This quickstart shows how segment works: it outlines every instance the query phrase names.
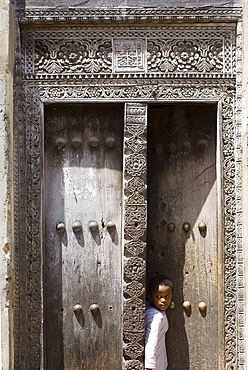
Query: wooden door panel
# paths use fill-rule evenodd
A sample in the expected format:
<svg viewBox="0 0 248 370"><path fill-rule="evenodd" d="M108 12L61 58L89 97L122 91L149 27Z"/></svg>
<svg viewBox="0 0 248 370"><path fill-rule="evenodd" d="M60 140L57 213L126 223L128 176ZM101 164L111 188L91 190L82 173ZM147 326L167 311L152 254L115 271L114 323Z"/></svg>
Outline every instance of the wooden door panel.
<svg viewBox="0 0 248 370"><path fill-rule="evenodd" d="M148 146L148 240L147 279L157 273L167 274L174 282L174 294L175 308L168 310L170 328L167 337L167 342L169 369L218 369L218 240L216 166L216 120L217 114L215 105L197 104L172 104L161 106L150 106L149 113ZM200 312L198 305L203 300L207 306L206 310ZM191 303L190 309L184 309L182 303L187 300ZM206 231L200 231L198 227L199 223L206 223ZM184 223L190 223L190 230L186 232L183 228Z"/></svg>
<svg viewBox="0 0 248 370"><path fill-rule="evenodd" d="M45 114L45 181L44 198L45 220L44 243L44 270L45 284L44 289L45 323L45 349L46 355L45 364L47 369L82 369L93 370L106 368L115 370L121 368L122 349L121 326L121 299L122 295L121 278L121 225L122 179L123 117L123 106L116 104L54 104L46 107ZM55 228L60 223L65 224L65 231L60 233ZM73 229L74 222L81 222L82 228L78 231ZM99 309L91 311L91 304L99 305Z"/></svg>

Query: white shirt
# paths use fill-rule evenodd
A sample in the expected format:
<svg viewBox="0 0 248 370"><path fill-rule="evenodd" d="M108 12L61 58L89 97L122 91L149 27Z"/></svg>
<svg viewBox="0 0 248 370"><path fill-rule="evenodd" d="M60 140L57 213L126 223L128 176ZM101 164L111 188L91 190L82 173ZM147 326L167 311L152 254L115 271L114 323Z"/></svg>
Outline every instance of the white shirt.
<svg viewBox="0 0 248 370"><path fill-rule="evenodd" d="M159 370L166 370L168 365L167 360L166 348L165 343L165 334L169 328L168 321L165 311L161 311L153 307L148 306L146 310L146 314L145 325L146 325L145 332L145 368L149 368Z"/></svg>

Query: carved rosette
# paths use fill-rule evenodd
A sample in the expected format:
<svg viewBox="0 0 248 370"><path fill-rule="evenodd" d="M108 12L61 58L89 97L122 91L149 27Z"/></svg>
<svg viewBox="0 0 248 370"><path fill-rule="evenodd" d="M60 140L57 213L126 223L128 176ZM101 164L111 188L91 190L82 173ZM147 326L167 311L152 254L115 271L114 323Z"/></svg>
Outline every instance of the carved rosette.
<svg viewBox="0 0 248 370"><path fill-rule="evenodd" d="M39 74L44 74L71 73L108 73L112 71L112 54L111 41L102 39L85 40L83 43L81 40L66 40L53 42L42 39L40 40L35 40L34 43L35 54L33 59L34 63L32 66L33 72Z"/></svg>
<svg viewBox="0 0 248 370"><path fill-rule="evenodd" d="M125 108L124 163L124 272L123 270L124 277L123 281L124 287L123 326L123 346L125 369L143 369L144 338L145 320L145 304L144 300L146 263L145 259L147 206L146 201L146 176L147 170L146 147L147 109L147 105L139 103L127 103Z"/></svg>

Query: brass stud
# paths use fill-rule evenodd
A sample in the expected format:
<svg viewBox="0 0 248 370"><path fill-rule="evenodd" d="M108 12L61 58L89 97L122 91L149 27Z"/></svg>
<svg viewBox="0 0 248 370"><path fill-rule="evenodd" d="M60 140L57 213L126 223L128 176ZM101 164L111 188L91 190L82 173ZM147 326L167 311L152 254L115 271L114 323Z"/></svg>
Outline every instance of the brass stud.
<svg viewBox="0 0 248 370"><path fill-rule="evenodd" d="M76 233L80 232L82 230L82 226L81 222L77 220L78 221L73 222L72 227L73 231Z"/></svg>
<svg viewBox="0 0 248 370"><path fill-rule="evenodd" d="M97 148L99 145L99 139L96 137L91 137L89 140L89 145L94 148Z"/></svg>
<svg viewBox="0 0 248 370"><path fill-rule="evenodd" d="M82 310L82 306L80 304L76 304L73 308L73 310L75 313L81 311Z"/></svg>
<svg viewBox="0 0 248 370"><path fill-rule="evenodd" d="M175 302L173 301L172 300L170 305L169 308L174 309L175 307Z"/></svg>
<svg viewBox="0 0 248 370"><path fill-rule="evenodd" d="M66 228L64 223L61 222L56 225L56 229L59 234L61 234L65 232Z"/></svg>
<svg viewBox="0 0 248 370"><path fill-rule="evenodd" d="M155 144L154 146L154 150L156 154L156 155L160 155L162 152L162 146L159 144Z"/></svg>
<svg viewBox="0 0 248 370"><path fill-rule="evenodd" d="M191 151L191 145L189 141L185 141L182 145L184 151L189 152Z"/></svg>
<svg viewBox="0 0 248 370"><path fill-rule="evenodd" d="M99 306L96 304L92 304L90 307L91 312L94 313L99 310Z"/></svg>
<svg viewBox="0 0 248 370"><path fill-rule="evenodd" d="M167 151L172 154L176 152L176 147L175 143L169 143L167 146Z"/></svg>
<svg viewBox="0 0 248 370"><path fill-rule="evenodd" d="M172 222L171 222L167 225L167 229L170 231L174 231L175 229L175 224Z"/></svg>
<svg viewBox="0 0 248 370"><path fill-rule="evenodd" d="M184 222L182 227L185 232L188 232L190 230L191 226L189 222Z"/></svg>
<svg viewBox="0 0 248 370"><path fill-rule="evenodd" d="M206 149L207 145L207 141L203 139L201 140L199 140L197 146L198 144L198 148L200 151L204 151Z"/></svg>
<svg viewBox="0 0 248 370"><path fill-rule="evenodd" d="M72 143L75 148L81 147L79 146L82 144L82 140L81 137L76 137L72 138Z"/></svg>
<svg viewBox="0 0 248 370"><path fill-rule="evenodd" d="M109 137L106 139L106 143L107 147L112 148L115 144L115 139L111 137Z"/></svg>
<svg viewBox="0 0 248 370"><path fill-rule="evenodd" d="M115 227L116 229L116 224L112 221L108 221L106 227L107 225L107 229L110 231L114 229Z"/></svg>
<svg viewBox="0 0 248 370"><path fill-rule="evenodd" d="M200 231L205 231L206 229L206 224L202 222L198 224L198 227Z"/></svg>
<svg viewBox="0 0 248 370"><path fill-rule="evenodd" d="M199 310L204 311L206 308L206 303L204 302L200 302L198 305Z"/></svg>
<svg viewBox="0 0 248 370"><path fill-rule="evenodd" d="M98 223L95 221L90 221L89 224L89 228L91 232L96 232L98 229Z"/></svg>
<svg viewBox="0 0 248 370"><path fill-rule="evenodd" d="M57 138L55 142L55 146L56 145L58 149L62 149L64 148L66 144L66 140L63 138Z"/></svg>
<svg viewBox="0 0 248 370"><path fill-rule="evenodd" d="M188 301L184 301L183 303L183 307L186 309L190 309L191 305L192 304Z"/></svg>

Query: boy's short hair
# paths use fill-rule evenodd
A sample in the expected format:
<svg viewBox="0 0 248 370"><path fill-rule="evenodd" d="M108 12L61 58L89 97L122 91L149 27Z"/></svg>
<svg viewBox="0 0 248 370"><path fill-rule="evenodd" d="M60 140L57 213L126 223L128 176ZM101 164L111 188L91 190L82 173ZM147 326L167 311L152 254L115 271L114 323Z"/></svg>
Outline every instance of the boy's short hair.
<svg viewBox="0 0 248 370"><path fill-rule="evenodd" d="M171 280L166 276L162 275L156 275L149 281L148 288L148 293L151 295L156 286L162 285L163 286L170 286L172 291L173 291L173 284Z"/></svg>

